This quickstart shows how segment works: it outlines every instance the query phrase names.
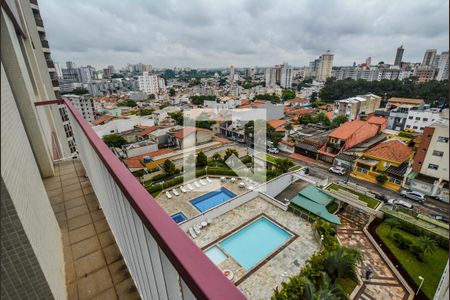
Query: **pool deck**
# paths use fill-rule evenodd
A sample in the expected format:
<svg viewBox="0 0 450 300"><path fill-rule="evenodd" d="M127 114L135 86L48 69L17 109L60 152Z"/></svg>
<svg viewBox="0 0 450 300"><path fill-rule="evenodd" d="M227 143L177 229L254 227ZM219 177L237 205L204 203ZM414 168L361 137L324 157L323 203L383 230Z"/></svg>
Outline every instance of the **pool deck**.
<svg viewBox="0 0 450 300"><path fill-rule="evenodd" d="M274 289L290 277L298 273L305 263L308 258L319 248L319 243L315 240L311 225L297 216L289 212L284 211L263 199L258 196L248 202L212 220L212 224L202 229L200 234L197 238L193 240L200 248L205 249L216 244L223 239L252 221L263 215L267 217L277 224L294 234L294 236L279 248L266 259L259 263L252 270L247 270L240 266L235 260L229 257L217 266L222 270L229 269L234 273L233 281L243 292L250 299L270 299Z"/></svg>
<svg viewBox="0 0 450 300"><path fill-rule="evenodd" d="M237 195L239 195L249 190L246 188L241 188L238 186L239 180L232 184L228 178L225 182L220 182L220 178L214 177L209 177L212 181L212 183L207 183L204 187L203 185L199 188L192 183L201 179L206 182L205 177L190 181L185 184L181 184L184 186L189 182L194 188L195 190L182 193L178 185L175 187L179 194L179 196L173 195L172 188L162 191L155 199L166 212L170 215L180 211L189 219L193 218L201 214L201 213L190 201L209 192L219 189L220 187L224 187ZM168 190L172 195L172 199L168 199L165 193Z"/></svg>

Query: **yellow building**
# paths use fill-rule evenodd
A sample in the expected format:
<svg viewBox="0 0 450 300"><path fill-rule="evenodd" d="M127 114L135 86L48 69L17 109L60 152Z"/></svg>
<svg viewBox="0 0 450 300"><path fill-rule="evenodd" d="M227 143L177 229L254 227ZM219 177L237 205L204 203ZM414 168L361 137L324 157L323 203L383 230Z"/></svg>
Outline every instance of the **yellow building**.
<svg viewBox="0 0 450 300"><path fill-rule="evenodd" d="M356 160L351 175L352 177L374 183L380 183L385 187L392 190L397 191L401 188L410 167L410 161L413 155L413 151L409 147L399 140L391 139L379 144L365 152L362 157ZM379 180L382 179L380 175L385 175L387 180L383 183Z"/></svg>

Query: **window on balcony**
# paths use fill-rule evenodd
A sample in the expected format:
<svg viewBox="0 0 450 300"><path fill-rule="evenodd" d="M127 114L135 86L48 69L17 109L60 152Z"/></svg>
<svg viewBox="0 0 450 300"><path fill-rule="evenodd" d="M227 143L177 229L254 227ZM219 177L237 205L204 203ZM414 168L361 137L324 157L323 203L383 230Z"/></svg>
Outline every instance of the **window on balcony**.
<svg viewBox="0 0 450 300"><path fill-rule="evenodd" d="M434 170L438 170L439 166L435 164L429 164L428 167L428 169Z"/></svg>
<svg viewBox="0 0 450 300"><path fill-rule="evenodd" d="M450 138L446 137L439 136L437 140L437 142L446 143L448 143L449 139Z"/></svg>
<svg viewBox="0 0 450 300"><path fill-rule="evenodd" d="M442 157L443 157L444 153L445 152L434 150L432 154L433 156Z"/></svg>

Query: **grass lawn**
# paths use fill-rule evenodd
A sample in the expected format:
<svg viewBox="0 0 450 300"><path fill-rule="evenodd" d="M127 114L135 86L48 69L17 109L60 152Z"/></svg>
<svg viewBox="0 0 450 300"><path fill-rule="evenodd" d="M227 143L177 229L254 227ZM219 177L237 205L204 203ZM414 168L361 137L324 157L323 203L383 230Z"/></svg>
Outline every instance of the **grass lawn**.
<svg viewBox="0 0 450 300"><path fill-rule="evenodd" d="M289 171L296 171L301 169L302 167L303 166L296 165L294 166L290 168L289 167Z"/></svg>
<svg viewBox="0 0 450 300"><path fill-rule="evenodd" d="M341 186L336 184L331 184L328 188L336 191L343 190L345 190L354 194L357 195L359 200L366 203L368 207L373 209L377 207L380 203L380 201L357 192Z"/></svg>
<svg viewBox="0 0 450 300"><path fill-rule="evenodd" d="M347 295L350 295L356 287L358 285L353 280L347 279L338 278L336 281L336 283L340 285L343 288Z"/></svg>
<svg viewBox="0 0 450 300"><path fill-rule="evenodd" d="M379 225L375 231L395 256L400 263L411 276L418 286L421 283L417 276L421 276L425 278L422 288L423 291L429 299L433 298L436 289L439 283L440 279L448 258L448 251L438 246L433 254L426 254L423 262L418 261L408 250L403 250L399 248L392 238L388 237L389 227L384 224ZM418 237L396 228L392 230L391 237L396 232L398 232L416 244Z"/></svg>
<svg viewBox="0 0 450 300"><path fill-rule="evenodd" d="M258 153L256 156L261 159L263 159L267 161L275 164L277 159L279 159L269 154L262 153Z"/></svg>

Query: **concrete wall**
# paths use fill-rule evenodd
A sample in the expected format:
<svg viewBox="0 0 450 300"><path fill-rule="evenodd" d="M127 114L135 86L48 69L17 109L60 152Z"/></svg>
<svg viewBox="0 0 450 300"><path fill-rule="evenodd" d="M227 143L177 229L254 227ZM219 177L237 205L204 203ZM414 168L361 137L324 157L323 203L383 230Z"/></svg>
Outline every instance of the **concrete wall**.
<svg viewBox="0 0 450 300"><path fill-rule="evenodd" d="M55 299L66 299L66 287L63 248L60 229L52 209L42 181L32 148L20 116L9 80L2 64L1 72L1 175L14 207L17 217L30 244L33 251L30 255L34 255L42 271ZM12 245L20 248L20 244ZM45 297L38 297L44 300ZM28 275L32 275L31 271Z"/></svg>

